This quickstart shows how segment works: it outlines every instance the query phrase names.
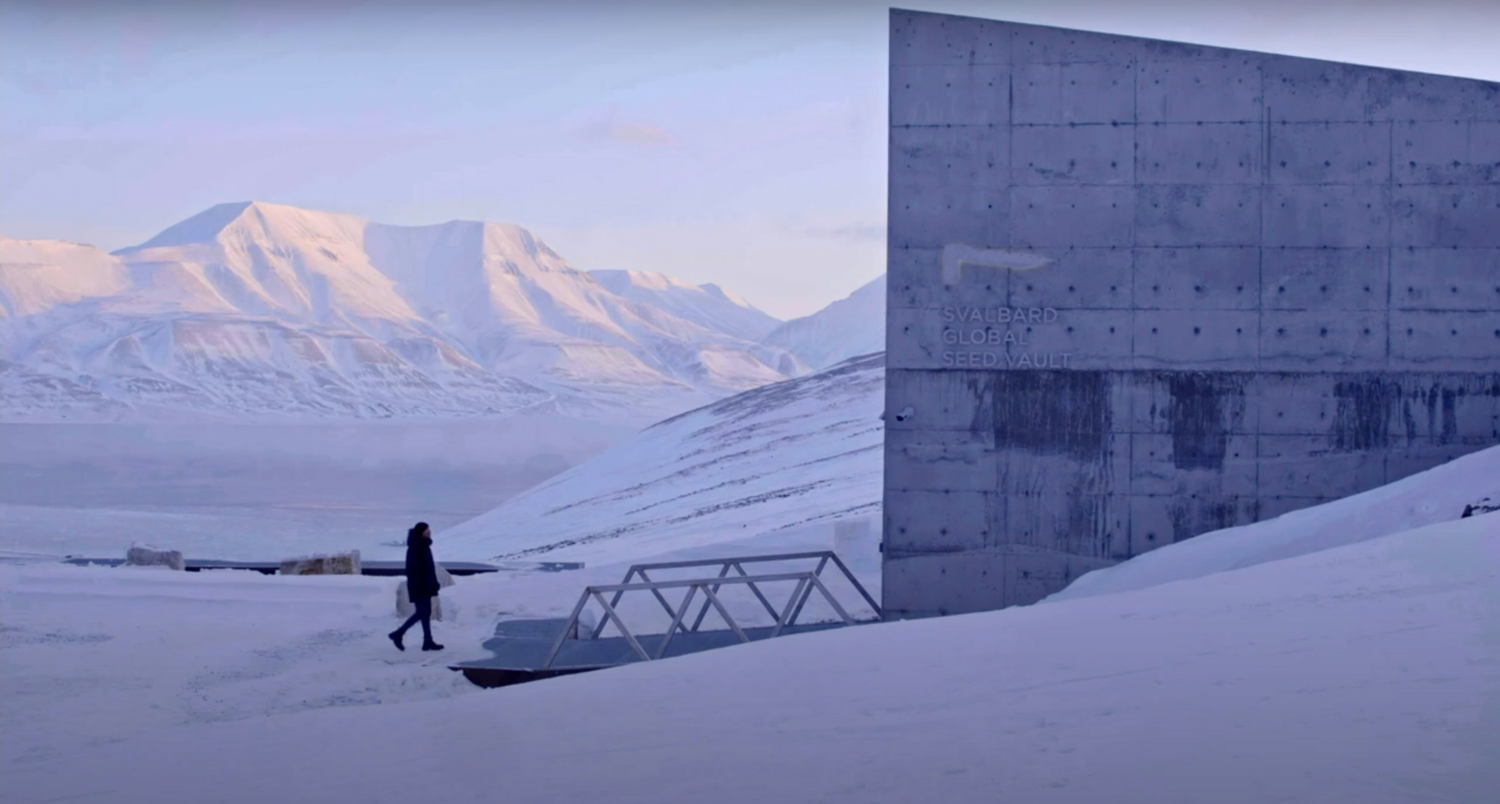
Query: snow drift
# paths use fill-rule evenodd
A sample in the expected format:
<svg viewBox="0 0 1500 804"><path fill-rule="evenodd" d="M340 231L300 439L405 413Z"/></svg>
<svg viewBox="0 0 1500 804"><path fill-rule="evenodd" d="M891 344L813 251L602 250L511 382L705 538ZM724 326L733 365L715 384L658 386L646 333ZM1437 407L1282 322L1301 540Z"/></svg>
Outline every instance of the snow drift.
<svg viewBox="0 0 1500 804"><path fill-rule="evenodd" d="M298 590L294 601L319 600L312 609L286 601L293 578L236 584L238 596L261 589L255 634L282 640L241 666L183 667L156 634L203 633L210 620L192 607L156 605L158 589L131 599L57 596L84 581L37 574L20 585L6 568L5 593L50 600L7 619L5 714L33 750L23 751L13 734L4 744L7 798L27 802L237 802L279 799L405 802L414 790L440 791L444 800L573 801L660 802L883 802L1016 800L1035 804L1283 801L1313 804L1488 803L1500 785L1500 722L1493 710L1500 691L1500 550L1494 513L1142 591L942 619L885 624L781 639L476 694L462 694L442 666L422 667L383 643L390 598L371 589L365 615L328 605L370 585L368 578ZM116 640L152 645L125 667L167 690L149 670L191 685L156 710L135 703L136 695L99 695L86 683L91 666L68 657L108 653ZM230 601L216 596L210 642L220 654L239 634L220 627ZM63 601L74 612L95 605L86 633L58 618ZM496 579L472 584L489 601L517 591ZM141 757L171 757L167 774ZM196 716L185 726L171 720L183 708Z"/></svg>
<svg viewBox="0 0 1500 804"><path fill-rule="evenodd" d="M1252 524L1211 532L1140 555L1121 564L1087 573L1047 600L1058 601L1141 589L1339 547L1435 523L1459 519L1466 505L1487 497L1500 497L1500 446L1469 454L1434 468L1368 491ZM1500 538L1500 519L1490 519L1493 535Z"/></svg>

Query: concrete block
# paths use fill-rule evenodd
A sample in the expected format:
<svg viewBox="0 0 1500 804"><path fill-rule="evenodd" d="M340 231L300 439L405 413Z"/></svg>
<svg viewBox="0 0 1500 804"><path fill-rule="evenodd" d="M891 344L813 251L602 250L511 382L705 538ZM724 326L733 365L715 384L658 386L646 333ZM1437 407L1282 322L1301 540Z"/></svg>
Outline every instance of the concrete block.
<svg viewBox="0 0 1500 804"><path fill-rule="evenodd" d="M997 489L996 459L992 429L981 432L950 430L893 430L887 434L885 448L888 456L885 483L887 490L902 491L959 491L988 492Z"/></svg>
<svg viewBox="0 0 1500 804"><path fill-rule="evenodd" d="M1145 41L1138 38L1044 26L1012 24L1011 52L1013 63L1020 64L1062 63L1085 63L1116 67L1133 67L1145 54Z"/></svg>
<svg viewBox="0 0 1500 804"><path fill-rule="evenodd" d="M1009 576L1006 582L1007 597L1012 601L1011 605L1031 605L1064 588L1084 574L1115 563L1113 560L1081 557L1057 552L1024 552L1014 551L1007 556Z"/></svg>
<svg viewBox="0 0 1500 804"><path fill-rule="evenodd" d="M1269 179L1275 184L1382 184L1389 181L1391 173L1391 130L1389 122L1297 123L1278 121L1270 127L1269 154Z"/></svg>
<svg viewBox="0 0 1500 804"><path fill-rule="evenodd" d="M1438 121L1469 120L1500 121L1500 83L1448 76L1414 73L1407 73L1400 92L1393 94L1390 107L1391 119L1398 121Z"/></svg>
<svg viewBox="0 0 1500 804"><path fill-rule="evenodd" d="M1393 158L1393 179L1400 184L1445 184L1468 185L1493 184L1500 182L1500 121L1443 120L1394 123L1392 144Z"/></svg>
<svg viewBox="0 0 1500 804"><path fill-rule="evenodd" d="M1116 381L1132 404L1129 421L1129 433L1182 434L1189 439L1178 451L1184 458L1187 454L1200 455L1199 462L1209 459L1215 454L1199 440L1209 433L1227 435L1255 433L1258 419L1259 394L1257 374L1236 372L1157 371L1129 372L1127 381Z"/></svg>
<svg viewBox="0 0 1500 804"><path fill-rule="evenodd" d="M185 559L180 551L161 549L149 544L139 542L135 542L127 549L125 565L130 566L158 566L177 571L185 571Z"/></svg>
<svg viewBox="0 0 1500 804"><path fill-rule="evenodd" d="M986 126L912 126L892 129L890 139L891 179L893 186L904 189L914 187L933 187L949 190L992 187L1006 183L1009 128Z"/></svg>
<svg viewBox="0 0 1500 804"><path fill-rule="evenodd" d="M1445 311L1393 310L1390 314L1390 367L1399 370L1500 372L1500 310L1484 311Z"/></svg>
<svg viewBox="0 0 1500 804"><path fill-rule="evenodd" d="M1390 251L1380 248L1266 248L1261 250L1262 276L1265 283L1262 298L1262 308L1269 310L1313 310L1317 311L1384 310L1388 304L1388 283Z"/></svg>
<svg viewBox="0 0 1500 804"><path fill-rule="evenodd" d="M991 552L975 552L916 555L892 555L888 542L882 568L882 609L886 620L938 616L993 610L1008 605L1005 589L1008 567L1003 554Z"/></svg>
<svg viewBox="0 0 1500 804"><path fill-rule="evenodd" d="M1132 529L1130 538L1133 554L1138 555L1163 546L1188 539L1204 533L1251 523L1260 518L1261 506L1258 499L1250 497L1200 495L1196 497L1179 496L1133 495L1130 499Z"/></svg>
<svg viewBox="0 0 1500 804"><path fill-rule="evenodd" d="M887 415L885 425L887 437L900 430L958 430L970 432L994 431L993 393L989 376L981 372L966 372L923 370L897 370L887 372L886 405ZM892 414L908 406L914 407L914 415L906 421L896 421Z"/></svg>
<svg viewBox="0 0 1500 804"><path fill-rule="evenodd" d="M1261 228L1261 187L1247 185L1140 185L1136 188L1135 243L1140 246L1250 246L1259 243Z"/></svg>
<svg viewBox="0 0 1500 804"><path fill-rule="evenodd" d="M359 575L362 571L359 550L355 550L332 554L321 554L281 560L278 571L279 575Z"/></svg>
<svg viewBox="0 0 1500 804"><path fill-rule="evenodd" d="M1255 423L1256 432L1268 435L1324 435L1333 429L1339 401L1335 395L1336 375L1324 373L1278 373L1264 372L1259 377L1258 417Z"/></svg>
<svg viewBox="0 0 1500 804"><path fill-rule="evenodd" d="M1491 184L1478 186L1407 185L1394 187L1392 193L1392 222L1391 245L1397 247L1452 247L1489 248L1500 247L1500 185Z"/></svg>
<svg viewBox="0 0 1500 804"><path fill-rule="evenodd" d="M933 310L924 308L891 308L887 312L887 343L886 360L888 372L887 384L888 396L890 388L890 370L933 370L941 368L943 354L940 330L936 333L929 319L935 314Z"/></svg>
<svg viewBox="0 0 1500 804"><path fill-rule="evenodd" d="M997 508L1000 502L998 496L991 493L968 491L928 491L888 488L885 493L887 501L885 549L889 554L954 552L979 549L989 542L992 522L1003 521L1003 515Z"/></svg>
<svg viewBox="0 0 1500 804"><path fill-rule="evenodd" d="M998 371L990 374L993 399L996 449L1002 453L1021 453L1040 461L1043 456L1057 456L1077 463L1063 463L1053 474L1065 480L1067 489L1082 491L1097 487L1107 480L1113 445L1110 440L1111 418L1114 406L1108 375L1097 371ZM1005 459L998 465L997 472L1014 475L1015 469ZM1083 464L1094 467L1086 475L1075 471ZM1001 484L1015 481L1002 475ZM1035 492L1039 489L1026 487L1024 491Z"/></svg>
<svg viewBox="0 0 1500 804"><path fill-rule="evenodd" d="M1260 369L1275 371L1362 371L1383 369L1387 363L1387 313L1383 311L1287 311L1272 310L1264 312L1261 319Z"/></svg>
<svg viewBox="0 0 1500 804"><path fill-rule="evenodd" d="M1045 252L1055 257L1055 263L1038 270L1012 273L1007 277L1008 306L1021 308L1044 307L1073 311L1112 309L1129 309L1132 305L1132 254L1130 248L1082 248Z"/></svg>
<svg viewBox="0 0 1500 804"><path fill-rule="evenodd" d="M1133 297L1139 309L1256 309L1260 300L1260 258L1258 249L1244 247L1207 247L1203 248L1139 248L1135 250L1135 264Z"/></svg>
<svg viewBox="0 0 1500 804"><path fill-rule="evenodd" d="M978 184L955 177L951 183L942 183L943 176L923 178L900 178L893 174L891 188L891 213L888 225L889 247L937 249L954 242L1003 246L1008 244L1010 227L1008 194L1004 187Z"/></svg>
<svg viewBox="0 0 1500 804"><path fill-rule="evenodd" d="M1137 146L1135 175L1139 182L1153 184L1259 184L1264 137L1262 124L1257 123L1154 123L1138 125L1135 130Z"/></svg>
<svg viewBox="0 0 1500 804"><path fill-rule="evenodd" d="M891 65L971 65L1004 64L1010 60L1010 26L1003 22L891 9L890 60Z"/></svg>
<svg viewBox="0 0 1500 804"><path fill-rule="evenodd" d="M1260 470L1259 486L1261 495L1274 497L1307 495L1311 489L1321 496L1337 498L1365 491L1385 483L1384 453L1377 451L1342 452L1334 450L1326 436L1260 435L1258 443Z"/></svg>
<svg viewBox="0 0 1500 804"><path fill-rule="evenodd" d="M1331 248L1386 247L1390 242L1389 230L1391 197L1389 188L1375 185L1282 185L1267 188L1264 245L1275 247L1327 247Z"/></svg>
<svg viewBox="0 0 1500 804"><path fill-rule="evenodd" d="M1500 372L1493 374L1457 374L1409 375L1399 399L1392 406L1392 448L1400 438L1402 448L1421 448L1425 445L1484 445L1500 443Z"/></svg>
<svg viewBox="0 0 1500 804"><path fill-rule="evenodd" d="M887 424L886 484L903 494L968 494L966 501L888 500L888 514L905 518L906 540L886 554L885 591L893 613L941 614L1028 603L1063 586L1078 561L1106 561L1366 489L1500 440L1500 85L1183 44L894 12L886 411L912 414ZM1033 252L1047 264L1023 271L979 265L944 273L941 250L950 243ZM978 67L980 40L1001 31L1006 58ZM1008 74L1008 102L990 82Z"/></svg>
<svg viewBox="0 0 1500 804"><path fill-rule="evenodd" d="M887 290L888 306L894 308L936 306L949 303L946 293L949 289L942 282L941 266L942 250L935 248L915 248L891 246L887 250ZM1008 272L998 272L995 277L1003 279L1009 276ZM998 291L1003 299L1006 288L1002 286Z"/></svg>
<svg viewBox="0 0 1500 804"><path fill-rule="evenodd" d="M1134 180L1135 128L1130 126L1031 125L1014 127L1012 135L1011 185L1131 184Z"/></svg>
<svg viewBox="0 0 1500 804"><path fill-rule="evenodd" d="M1258 315L1255 311L1200 310L1162 311L1138 310L1133 313L1134 366L1145 369L1215 370L1250 370L1255 366L1258 352Z"/></svg>
<svg viewBox="0 0 1500 804"><path fill-rule="evenodd" d="M1394 308L1410 310L1490 310L1500 307L1500 248L1474 248L1422 249L1408 247L1390 250L1391 304Z"/></svg>
<svg viewBox="0 0 1500 804"><path fill-rule="evenodd" d="M1120 125L1134 123L1134 73L1107 63L1089 62L1057 63L1029 63L1016 64L1012 69L1012 122L1017 125L1072 124Z"/></svg>
<svg viewBox="0 0 1500 804"><path fill-rule="evenodd" d="M1028 547L1051 552L1106 560L1117 553L1115 541L1121 542L1121 549L1127 538L1124 506L1115 506L1113 501L1126 499L1123 495L1103 494L1064 494L1056 491L1030 494L1005 495L1004 507L1008 517L1004 526L1004 543L995 545L1000 549L1010 550Z"/></svg>
<svg viewBox="0 0 1500 804"><path fill-rule="evenodd" d="M1131 527L1129 536L1131 556L1139 555L1174 542L1172 507L1174 497L1142 494L1132 494L1128 499Z"/></svg>
<svg viewBox="0 0 1500 804"><path fill-rule="evenodd" d="M1003 65L895 65L890 70L890 119L893 126L986 126L990 125L1007 126L1010 122L1010 66Z"/></svg>
<svg viewBox="0 0 1500 804"><path fill-rule="evenodd" d="M1010 244L1024 248L1061 248L1129 246L1133 244L1132 230L1135 191L1128 187L1097 186L1081 187L1054 186L1012 187L1010 193Z"/></svg>
<svg viewBox="0 0 1500 804"><path fill-rule="evenodd" d="M1191 123L1254 122L1258 126L1262 113L1260 58L1254 54L1218 52L1188 59L1157 60L1150 53L1139 67L1137 82L1137 116L1140 123Z"/></svg>
<svg viewBox="0 0 1500 804"><path fill-rule="evenodd" d="M1130 486L1131 466L1130 459L1131 443L1128 435L1104 434L1100 440L1103 446L1092 454L1055 450L1048 452L1036 449L1000 449L995 456L995 484L989 487L1005 495L1032 495L1055 492L1064 496L1081 495L1096 495L1122 492Z"/></svg>
<svg viewBox="0 0 1500 804"><path fill-rule="evenodd" d="M1201 460L1203 449L1182 449L1189 442L1200 440L1167 434L1145 433L1131 435L1130 494L1177 496L1205 494L1255 497L1257 489L1256 435L1232 435L1220 432L1205 434L1212 452L1217 452L1217 462L1204 464Z"/></svg>
<svg viewBox="0 0 1500 804"><path fill-rule="evenodd" d="M1392 102L1403 75L1399 71L1293 57L1265 58L1263 65L1264 100L1273 122L1357 122L1390 120Z"/></svg>

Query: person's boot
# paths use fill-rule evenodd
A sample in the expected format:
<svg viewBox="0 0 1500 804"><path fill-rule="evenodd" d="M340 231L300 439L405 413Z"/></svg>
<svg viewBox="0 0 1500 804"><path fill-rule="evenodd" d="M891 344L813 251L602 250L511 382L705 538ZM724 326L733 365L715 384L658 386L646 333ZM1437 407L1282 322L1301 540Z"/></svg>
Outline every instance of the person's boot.
<svg viewBox="0 0 1500 804"><path fill-rule="evenodd" d="M435 642L429 641L423 644L422 649L424 651L436 651L443 650L444 646Z"/></svg>
<svg viewBox="0 0 1500 804"><path fill-rule="evenodd" d="M388 637L398 649L404 652L403 635L399 632L391 632Z"/></svg>

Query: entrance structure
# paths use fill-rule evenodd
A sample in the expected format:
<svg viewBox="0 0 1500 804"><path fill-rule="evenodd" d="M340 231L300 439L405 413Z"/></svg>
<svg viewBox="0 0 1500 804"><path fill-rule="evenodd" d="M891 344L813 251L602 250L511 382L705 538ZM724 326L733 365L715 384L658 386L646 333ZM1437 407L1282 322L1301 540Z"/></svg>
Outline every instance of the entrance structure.
<svg viewBox="0 0 1500 804"><path fill-rule="evenodd" d="M1248 523L1378 486L1500 441L1500 84L1305 59L895 9L891 15L888 286L883 610L887 619L977 611L1035 602L1086 571L1218 528Z"/></svg>

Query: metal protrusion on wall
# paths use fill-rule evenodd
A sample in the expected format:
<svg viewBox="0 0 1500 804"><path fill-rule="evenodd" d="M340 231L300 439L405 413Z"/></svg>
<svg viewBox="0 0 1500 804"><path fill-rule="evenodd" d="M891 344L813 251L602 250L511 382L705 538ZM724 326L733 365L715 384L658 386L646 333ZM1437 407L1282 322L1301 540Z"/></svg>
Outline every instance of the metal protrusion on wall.
<svg viewBox="0 0 1500 804"><path fill-rule="evenodd" d="M943 248L941 276L943 283L951 287L959 282L966 267L974 267L1013 271L1027 271L1039 269L1055 261L1041 254L957 243L951 243Z"/></svg>

